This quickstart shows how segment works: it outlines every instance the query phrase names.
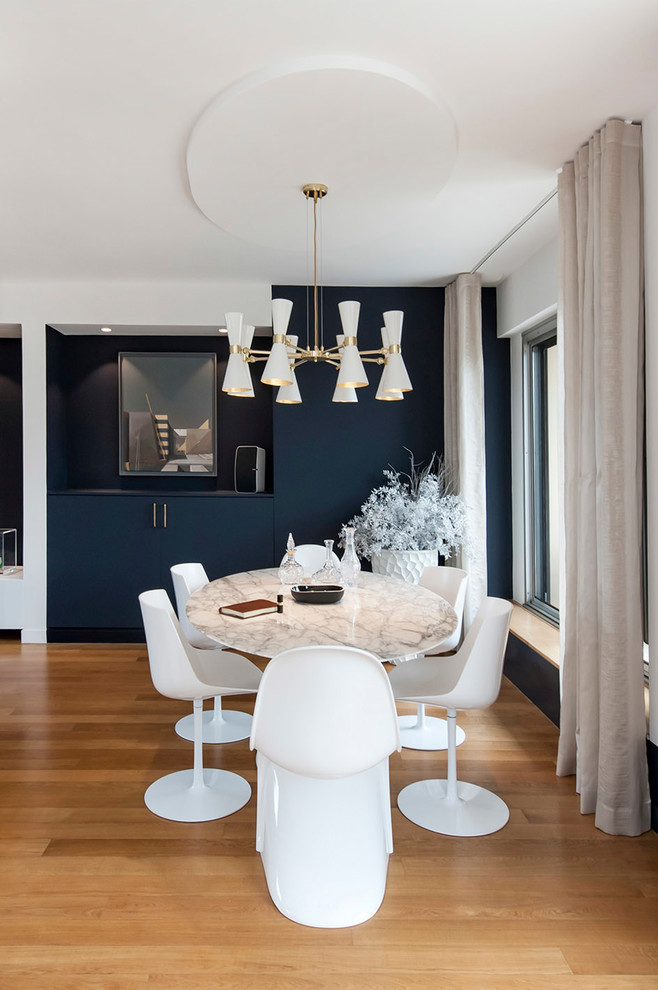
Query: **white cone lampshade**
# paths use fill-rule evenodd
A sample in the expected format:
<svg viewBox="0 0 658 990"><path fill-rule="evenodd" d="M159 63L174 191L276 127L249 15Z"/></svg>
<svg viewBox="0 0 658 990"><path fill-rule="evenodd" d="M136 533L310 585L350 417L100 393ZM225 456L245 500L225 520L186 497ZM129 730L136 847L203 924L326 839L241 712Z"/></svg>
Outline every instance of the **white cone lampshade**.
<svg viewBox="0 0 658 990"><path fill-rule="evenodd" d="M341 359L337 382L338 387L349 387L356 388L368 386L368 381L364 366L358 351L356 345L348 345L344 347Z"/></svg>
<svg viewBox="0 0 658 990"><path fill-rule="evenodd" d="M290 371L292 378L292 384L285 386L280 386L277 393L276 402L283 404L300 404L302 400L298 386L294 369L292 364L298 339L297 335L292 335L287 338L288 342L287 348L290 364Z"/></svg>
<svg viewBox="0 0 658 990"><path fill-rule="evenodd" d="M292 384L279 387L276 399L276 403L287 404L300 404L302 400L296 379L294 369L291 373L293 378Z"/></svg>
<svg viewBox="0 0 658 990"><path fill-rule="evenodd" d="M277 342L273 344L261 378L262 382L269 385L291 385L293 378L288 358L288 353L285 344L281 342Z"/></svg>
<svg viewBox="0 0 658 990"><path fill-rule="evenodd" d="M358 402L358 397L355 388L351 387L340 387L336 385L331 402L352 403Z"/></svg>
<svg viewBox="0 0 658 990"><path fill-rule="evenodd" d="M400 391L385 392L382 388L382 378L380 381L375 397L377 400L386 401L398 401L404 398L403 393ZM384 348L388 348L390 344L390 340L387 328L385 326L381 328L382 344Z"/></svg>
<svg viewBox="0 0 658 990"><path fill-rule="evenodd" d="M381 397L379 393L403 392L413 390L401 353L397 351L387 355L384 369L381 379L377 397ZM382 340L385 347L395 346L400 347L401 343L402 324L404 315L402 311L388 311L383 314L385 326L382 330Z"/></svg>
<svg viewBox="0 0 658 990"><path fill-rule="evenodd" d="M401 391L383 391L381 379L375 396L376 400L387 401L397 401L401 400L405 397Z"/></svg>
<svg viewBox="0 0 658 990"><path fill-rule="evenodd" d="M236 345L240 344L240 339L242 331L243 321L243 314L239 312L233 312L229 313L225 313L225 319L229 341L229 345Z"/></svg>
<svg viewBox="0 0 658 990"><path fill-rule="evenodd" d="M394 353L388 355L380 383L380 389L385 392L390 392L401 391L399 392L411 391L412 387L404 362L400 353Z"/></svg>
<svg viewBox="0 0 658 990"><path fill-rule="evenodd" d="M293 306L293 301L281 298L272 300L273 335L286 334Z"/></svg>
<svg viewBox="0 0 658 990"><path fill-rule="evenodd" d="M222 388L223 391L231 394L238 393L253 393L251 379L248 367L242 355L237 353L231 353L228 358L227 367Z"/></svg>
<svg viewBox="0 0 658 990"><path fill-rule="evenodd" d="M292 309L292 301L285 299L273 299L272 304L273 332L274 341L261 378L263 383L275 386L291 385L293 380L289 364L288 355L285 344L282 340L277 340L278 337L285 337Z"/></svg>
<svg viewBox="0 0 658 990"><path fill-rule="evenodd" d="M338 305L344 336L356 336L360 309L360 303L356 301L341 301Z"/></svg>
<svg viewBox="0 0 658 990"><path fill-rule="evenodd" d="M351 388L364 387L368 385L368 379L356 344L348 344L343 346L337 382L337 386L343 388ZM356 301L342 301L338 305L343 330L344 338L356 338L360 308L360 303Z"/></svg>
<svg viewBox="0 0 658 990"><path fill-rule="evenodd" d="M389 342L388 346L393 345L400 345L403 319L404 314L403 311L388 311L382 314Z"/></svg>
<svg viewBox="0 0 658 990"><path fill-rule="evenodd" d="M234 352L229 354L226 371L222 387L222 391L232 394L243 394L247 397L253 396L253 391L249 369L241 353ZM230 347L241 346L244 333L243 324L243 314L237 312L225 313L225 318L227 327ZM253 328L251 328L251 335L253 338Z"/></svg>
<svg viewBox="0 0 658 990"><path fill-rule="evenodd" d="M243 386L242 390L237 390L229 392L232 396L239 397L254 398L254 393L253 384L251 379L251 375L248 363L242 359L242 368L239 373L242 376ZM254 326L244 324L240 336L240 345L244 348L250 348L252 343L255 329ZM229 356L240 358L242 355L233 355Z"/></svg>

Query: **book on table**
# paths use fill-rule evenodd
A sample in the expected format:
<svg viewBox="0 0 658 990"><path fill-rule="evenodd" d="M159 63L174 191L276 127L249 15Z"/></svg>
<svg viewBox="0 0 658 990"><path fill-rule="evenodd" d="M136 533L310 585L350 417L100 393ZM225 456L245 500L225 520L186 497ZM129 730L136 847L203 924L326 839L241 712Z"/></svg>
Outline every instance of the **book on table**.
<svg viewBox="0 0 658 990"><path fill-rule="evenodd" d="M242 618L246 618L277 611L277 603L264 599L257 599L237 603L232 605L219 607L219 612L224 614Z"/></svg>

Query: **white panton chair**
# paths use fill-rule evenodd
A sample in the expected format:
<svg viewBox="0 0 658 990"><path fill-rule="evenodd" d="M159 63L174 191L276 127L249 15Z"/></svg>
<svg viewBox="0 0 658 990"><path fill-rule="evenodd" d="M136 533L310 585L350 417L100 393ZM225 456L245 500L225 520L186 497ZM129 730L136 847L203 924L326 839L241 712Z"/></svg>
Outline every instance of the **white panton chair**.
<svg viewBox="0 0 658 990"><path fill-rule="evenodd" d="M175 565L170 568L176 601L176 607L181 628L189 643L197 649L221 651L221 645L203 634L190 623L186 613L186 605L190 595L210 582L202 563L194 562ZM230 743L248 738L251 730L251 715L241 711L223 710L221 696L217 695L213 701L213 709L202 714L202 742L207 743ZM194 740L194 714L180 718L175 726L175 732L184 739Z"/></svg>
<svg viewBox="0 0 658 990"><path fill-rule="evenodd" d="M279 911L295 922L313 927L334 928L358 925L376 913L384 896L392 837L388 760L390 754L400 748L394 700L390 684L380 661L371 653L347 647L315 646L291 649L275 656L266 668L256 700L250 745L257 750L258 792L256 848L260 852L270 895Z"/></svg>
<svg viewBox="0 0 658 990"><path fill-rule="evenodd" d="M485 708L493 704L499 693L512 608L511 602L489 596L484 601L457 654L439 663L428 657L411 660L395 668L389 676L396 699L439 706L448 710L448 779L421 780L407 786L398 794L398 807L407 818L426 829L447 835L462 836L486 835L501 829L509 820L509 810L501 798L484 788L457 780L456 734L456 714L458 710Z"/></svg>
<svg viewBox="0 0 658 990"><path fill-rule="evenodd" d="M304 569L304 574L305 578L310 578L312 574L323 567L326 557L326 548L324 545L308 544L304 544L295 547L295 559L301 564ZM332 550L332 561L336 567L340 568L340 562L336 554ZM285 561L287 554L281 559L281 564Z"/></svg>
<svg viewBox="0 0 658 990"><path fill-rule="evenodd" d="M462 569L444 566L431 565L425 567L417 585L426 588L445 599L453 608L457 616L458 624L452 635L435 650L425 656L441 656L456 649L461 641L465 599L468 580L467 573ZM401 743L404 748L423 750L444 750L448 747L447 724L445 720L425 715L425 704L418 704L416 715L399 716L399 723ZM456 741L458 746L465 740L465 732L458 726Z"/></svg>
<svg viewBox="0 0 658 990"><path fill-rule="evenodd" d="M211 821L234 813L249 800L251 789L247 781L237 774L218 769L204 769L201 732L203 699L216 696L257 692L261 674L256 666L240 655L224 651L204 651L191 646L185 638L166 591L157 589L140 593L139 600L146 637L151 676L155 689L166 697L193 702L195 728L193 769L177 771L160 778L150 785L144 795L146 806L155 814L172 821L189 822Z"/></svg>

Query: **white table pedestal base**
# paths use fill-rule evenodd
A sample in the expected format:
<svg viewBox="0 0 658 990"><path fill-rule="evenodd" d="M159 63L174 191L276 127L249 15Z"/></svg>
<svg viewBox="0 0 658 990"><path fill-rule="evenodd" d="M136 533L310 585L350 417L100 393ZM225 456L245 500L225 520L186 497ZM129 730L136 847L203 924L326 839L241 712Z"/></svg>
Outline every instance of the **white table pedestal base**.
<svg viewBox="0 0 658 990"><path fill-rule="evenodd" d="M398 716L398 722L401 744L404 748L432 751L444 750L448 748L447 720L425 715L425 706L419 704L417 715ZM456 726L456 745L460 745L466 739L464 730Z"/></svg>
<svg viewBox="0 0 658 990"><path fill-rule="evenodd" d="M249 738L251 731L252 716L244 712L228 710L223 710L215 704L213 710L204 712L202 718L202 742L212 744L235 742ZM194 716L191 714L178 720L175 726L176 733L181 737L190 741L194 741Z"/></svg>

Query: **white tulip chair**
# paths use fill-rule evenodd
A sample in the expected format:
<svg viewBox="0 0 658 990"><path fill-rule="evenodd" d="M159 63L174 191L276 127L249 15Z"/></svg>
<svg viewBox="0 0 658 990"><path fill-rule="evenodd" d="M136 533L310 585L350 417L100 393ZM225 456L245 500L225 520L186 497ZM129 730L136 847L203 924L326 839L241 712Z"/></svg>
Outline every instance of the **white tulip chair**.
<svg viewBox="0 0 658 990"><path fill-rule="evenodd" d="M156 588L142 593L139 598L146 638L151 676L155 689L166 697L193 702L195 726L193 769L177 771L160 778L150 785L143 796L146 806L156 815L173 821L196 822L215 820L234 813L249 800L251 789L247 781L237 774L219 769L204 769L201 731L203 699L219 695L256 693L261 677L259 669L244 657L225 651L209 651L196 649L187 642L166 591Z"/></svg>
<svg viewBox="0 0 658 990"><path fill-rule="evenodd" d="M176 607L181 628L189 643L196 649L222 651L222 646L204 635L191 624L186 613L186 605L190 595L210 582L202 563L195 562L175 565L170 568L176 601ZM221 696L214 697L212 710L202 713L202 738L204 743L226 743L238 741L248 738L250 734L252 717L248 713L223 709ZM180 718L174 728L180 737L190 740L194 740L194 713Z"/></svg>
<svg viewBox="0 0 658 990"><path fill-rule="evenodd" d="M313 927L334 928L360 924L376 913L384 896L392 837L388 758L399 746L395 705L389 682L379 659L368 652L346 647L316 646L291 649L272 658L265 671L256 701L250 746L257 750L258 791L256 847L261 856L270 895L280 912L295 922Z"/></svg>
<svg viewBox="0 0 658 990"><path fill-rule="evenodd" d="M468 580L467 572L458 568L434 565L425 566L417 586L426 588L445 599L453 608L457 617L457 627L450 637L443 642L437 649L423 655L438 658L457 649L461 640L465 599ZM424 704L418 704L416 715L399 716L400 737L403 748L423 750L445 750L448 744L447 725L446 720L426 715ZM458 746L465 740L465 732L458 726L456 742Z"/></svg>
<svg viewBox="0 0 658 990"><path fill-rule="evenodd" d="M427 656L400 665L391 672L390 679L396 699L439 706L448 710L448 779L421 780L407 786L399 793L397 801L400 811L412 822L431 831L454 836L486 835L501 829L509 820L509 809L501 798L480 786L457 780L456 711L485 708L493 704L499 694L512 608L511 602L488 596L483 603L457 654L438 663Z"/></svg>

